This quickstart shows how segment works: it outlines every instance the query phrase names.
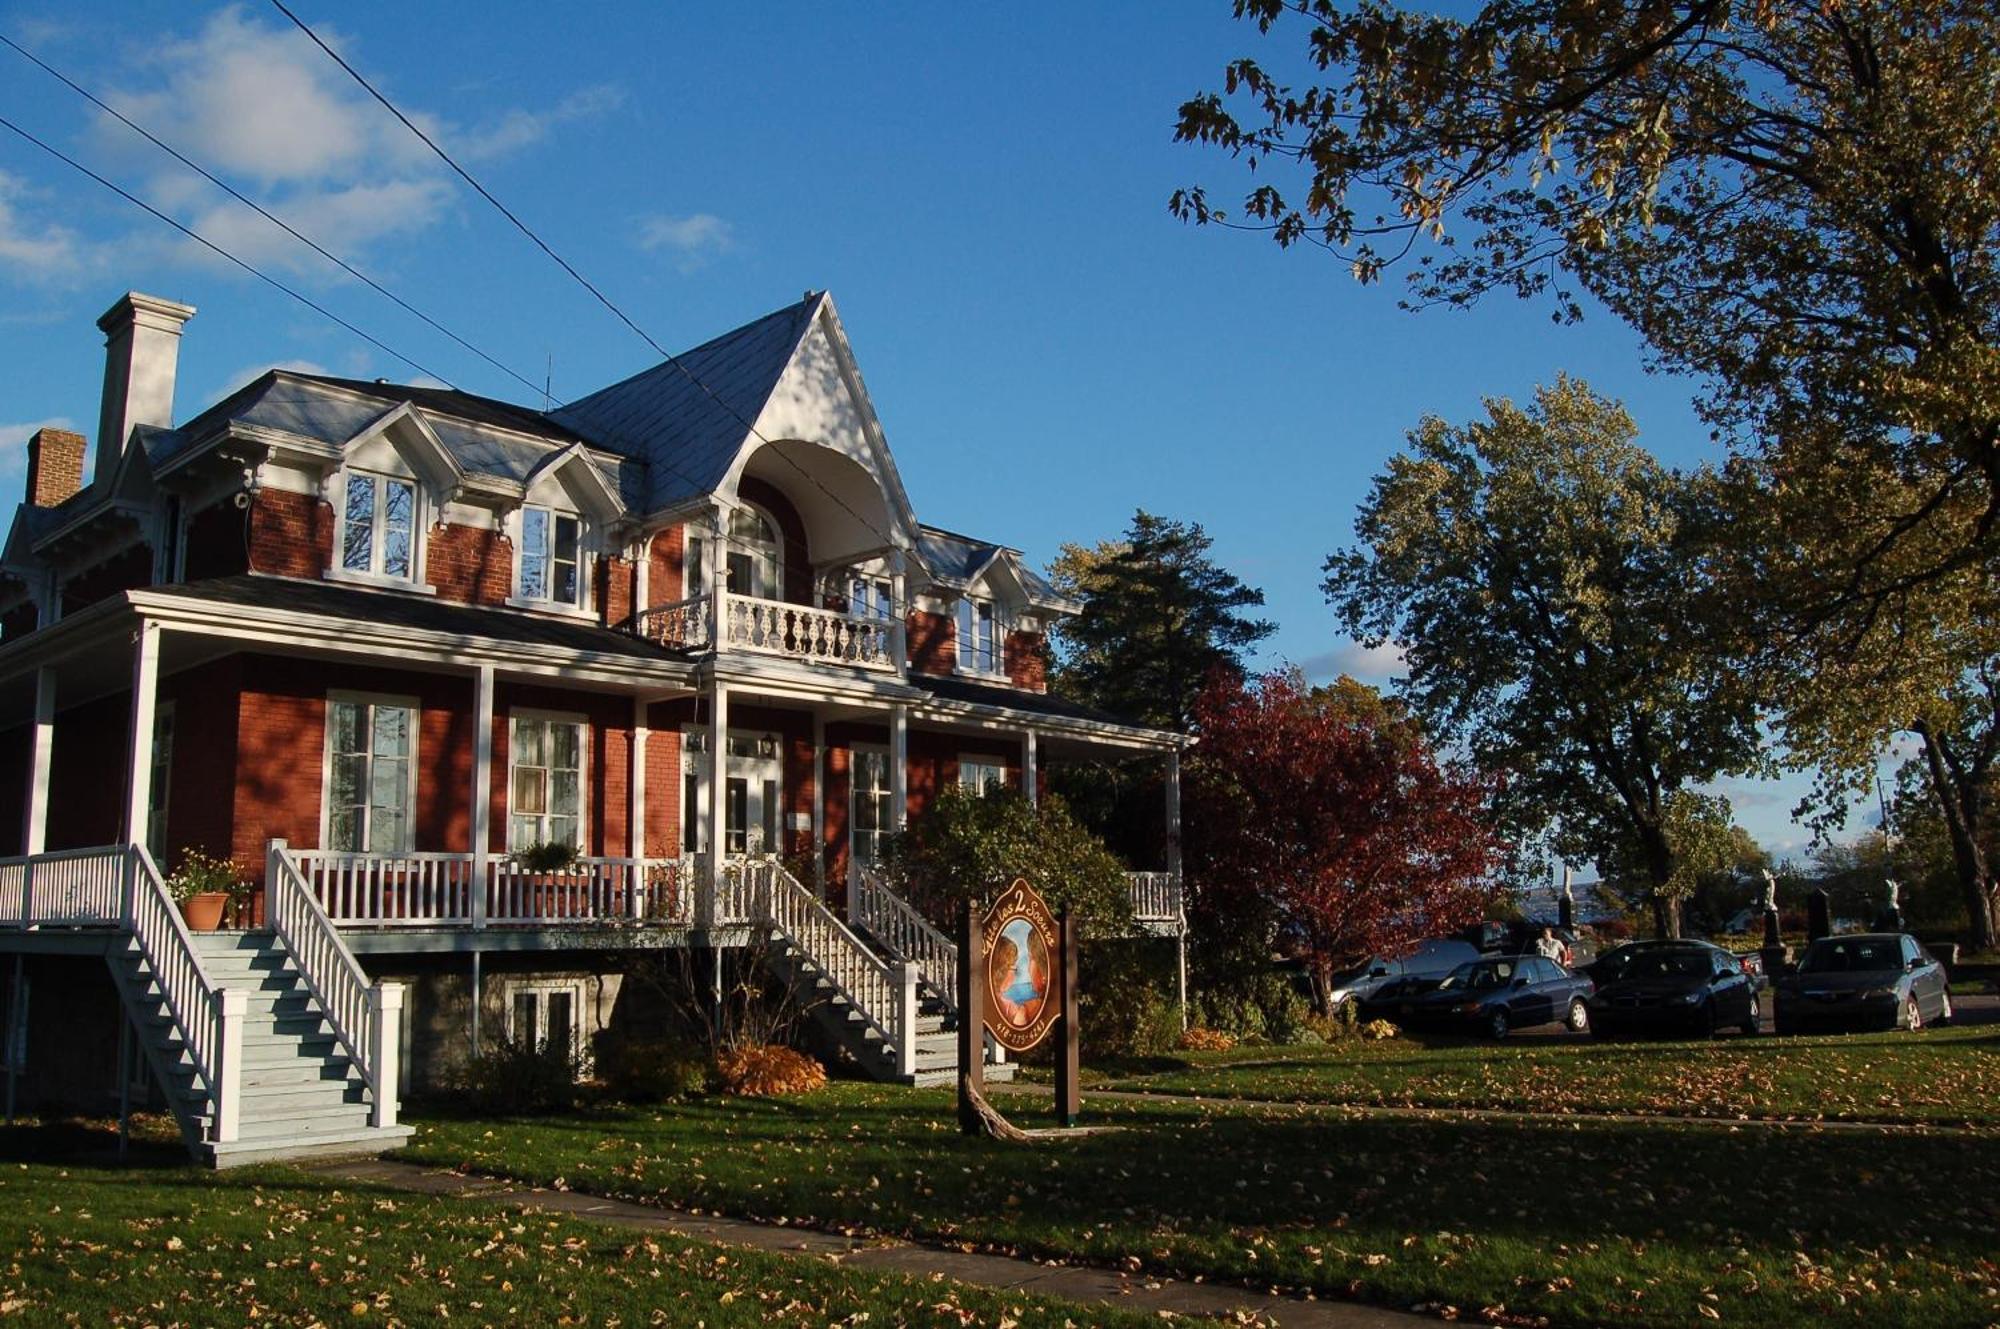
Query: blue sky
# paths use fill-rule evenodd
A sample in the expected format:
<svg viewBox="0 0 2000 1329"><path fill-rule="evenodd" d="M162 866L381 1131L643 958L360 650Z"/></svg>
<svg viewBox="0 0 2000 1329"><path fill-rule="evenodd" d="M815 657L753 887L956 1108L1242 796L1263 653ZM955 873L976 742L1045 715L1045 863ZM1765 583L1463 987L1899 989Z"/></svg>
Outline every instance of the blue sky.
<svg viewBox="0 0 2000 1329"><path fill-rule="evenodd" d="M1362 289L1328 256L1175 222L1165 208L1173 188L1205 179L1226 195L1241 179L1227 163L1170 140L1177 105L1257 41L1223 2L1002 7L294 5L663 345L683 349L820 287L832 289L914 502L924 520L1017 545L1040 563L1062 543L1117 536L1136 507L1205 524L1221 562L1264 591L1279 632L1264 657L1383 682L1388 662L1341 637L1319 591L1321 559L1344 541L1371 478L1423 413L1467 419L1486 395L1522 397L1565 370L1626 401L1654 452L1677 464L1712 455L1685 381L1645 375L1636 339L1607 316L1559 329L1543 307L1496 299L1469 313L1399 311L1396 284ZM5 32L380 281L563 401L646 366L651 353L439 165L268 6L25 5L0 10ZM0 500L18 495L25 436L44 420L94 430L102 351L92 320L127 287L186 301L200 308L184 339L177 411L183 418L271 364L408 380L415 372L209 255L0 130ZM279 276L457 387L522 401L527 390L287 242L3 48L0 112ZM1739 817L1767 846L1797 848L1796 782L1729 786Z"/></svg>

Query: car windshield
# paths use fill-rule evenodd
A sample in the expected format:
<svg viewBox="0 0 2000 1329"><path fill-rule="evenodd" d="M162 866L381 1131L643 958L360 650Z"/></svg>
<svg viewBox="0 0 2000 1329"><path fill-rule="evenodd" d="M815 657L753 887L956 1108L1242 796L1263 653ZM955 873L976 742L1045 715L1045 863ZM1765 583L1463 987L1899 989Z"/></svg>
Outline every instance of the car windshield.
<svg viewBox="0 0 2000 1329"><path fill-rule="evenodd" d="M1812 944L1800 967L1802 973L1835 973L1901 969L1900 949L1895 938L1842 939L1823 939Z"/></svg>
<svg viewBox="0 0 2000 1329"><path fill-rule="evenodd" d="M1460 965L1441 983L1441 989L1460 990L1486 990L1504 986L1515 975L1516 965L1511 961L1480 961Z"/></svg>
<svg viewBox="0 0 2000 1329"><path fill-rule="evenodd" d="M1635 953L1620 970L1620 976L1627 979L1668 978L1698 976L1710 971L1710 962L1706 953L1697 951L1654 950Z"/></svg>

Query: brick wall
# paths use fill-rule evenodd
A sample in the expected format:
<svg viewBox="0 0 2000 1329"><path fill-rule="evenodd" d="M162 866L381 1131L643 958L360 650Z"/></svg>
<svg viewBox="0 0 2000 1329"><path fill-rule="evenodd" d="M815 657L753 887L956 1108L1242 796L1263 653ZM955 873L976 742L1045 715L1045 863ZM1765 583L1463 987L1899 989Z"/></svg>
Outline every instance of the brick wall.
<svg viewBox="0 0 2000 1329"><path fill-rule="evenodd" d="M71 431L42 427L31 436L27 445L26 501L33 506L43 508L56 506L80 491L84 480L83 466L86 443L84 436Z"/></svg>
<svg viewBox="0 0 2000 1329"><path fill-rule="evenodd" d="M233 655L161 679L159 692L161 703L172 703L174 740L166 793L167 823L162 869L170 872L190 848L221 858L238 855L234 834L235 801L217 793L231 789L235 779L242 657ZM248 866L262 865L261 844Z"/></svg>
<svg viewBox="0 0 2000 1329"><path fill-rule="evenodd" d="M600 607L600 622L606 626L618 626L630 618L634 611L636 565L633 561L614 556L603 556L596 561L595 603Z"/></svg>
<svg viewBox="0 0 2000 1329"><path fill-rule="evenodd" d="M683 588L685 527L676 525L656 534L650 547L649 596L652 605L672 603L686 597L687 592Z"/></svg>
<svg viewBox="0 0 2000 1329"><path fill-rule="evenodd" d="M906 623L910 667L913 671L937 676L952 674L955 669L955 626L950 616L912 609Z"/></svg>
<svg viewBox="0 0 2000 1329"><path fill-rule="evenodd" d="M1042 634L1016 631L1007 633L1003 646L1003 664L1008 679L1017 687L1039 692L1046 692L1046 662L1045 642Z"/></svg>
<svg viewBox="0 0 2000 1329"><path fill-rule="evenodd" d="M266 487L253 498L250 514L250 542L249 565L253 571L304 578L319 578L331 564L333 545L333 513L330 505L317 497Z"/></svg>
<svg viewBox="0 0 2000 1329"><path fill-rule="evenodd" d="M426 580L437 589L440 599L463 603L492 606L503 605L513 590L513 550L502 532L449 523L435 523L429 530L426 557Z"/></svg>
<svg viewBox="0 0 2000 1329"><path fill-rule="evenodd" d="M659 703L648 708L649 739L646 751L647 779L645 840L647 855L669 857L682 853L680 840L683 780L680 727L692 712L686 703Z"/></svg>

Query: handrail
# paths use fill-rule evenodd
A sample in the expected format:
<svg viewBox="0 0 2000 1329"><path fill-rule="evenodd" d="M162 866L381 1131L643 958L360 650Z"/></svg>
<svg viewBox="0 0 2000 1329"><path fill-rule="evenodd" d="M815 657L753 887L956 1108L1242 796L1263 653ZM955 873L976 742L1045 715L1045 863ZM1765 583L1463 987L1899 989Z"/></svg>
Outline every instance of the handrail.
<svg viewBox="0 0 2000 1329"><path fill-rule="evenodd" d="M197 1079L218 1110L224 1067L220 1066L222 998L220 990L201 962L199 951L177 903L173 900L148 850L136 844L124 848L128 875L126 920L155 983L159 986L169 1018L187 1050Z"/></svg>
<svg viewBox="0 0 2000 1329"><path fill-rule="evenodd" d="M881 1036L888 1049L896 1053L899 1064L913 1067L914 1001L904 1001L903 980L896 968L883 961L816 896L776 861L745 862L745 873L754 880L762 920L805 952L842 999Z"/></svg>
<svg viewBox="0 0 2000 1329"><path fill-rule="evenodd" d="M370 993L372 982L342 938L283 840L272 840L267 856L266 905L268 919L356 1070L373 1095L381 1091L381 1068L374 1063L376 1014Z"/></svg>
<svg viewBox="0 0 2000 1329"><path fill-rule="evenodd" d="M563 871L532 872L505 855L490 858L484 880L475 880L476 860L472 854L443 852L370 853L287 848L287 855L328 917L337 925L397 928L454 926L513 927L550 923L566 925L686 925L692 918L691 876L686 858L584 857Z"/></svg>
<svg viewBox="0 0 2000 1329"><path fill-rule="evenodd" d="M729 648L817 663L840 664L869 669L897 670L901 628L900 620L856 616L849 613L718 590L715 613L716 635Z"/></svg>
<svg viewBox="0 0 2000 1329"><path fill-rule="evenodd" d="M858 881L850 903L850 914L895 958L916 964L942 1004L955 1016L958 1009L959 947L904 899L892 891L872 867L862 864L858 869Z"/></svg>
<svg viewBox="0 0 2000 1329"><path fill-rule="evenodd" d="M1180 875L1173 872L1128 872L1127 878L1135 920L1142 923L1171 923L1185 926L1185 904Z"/></svg>

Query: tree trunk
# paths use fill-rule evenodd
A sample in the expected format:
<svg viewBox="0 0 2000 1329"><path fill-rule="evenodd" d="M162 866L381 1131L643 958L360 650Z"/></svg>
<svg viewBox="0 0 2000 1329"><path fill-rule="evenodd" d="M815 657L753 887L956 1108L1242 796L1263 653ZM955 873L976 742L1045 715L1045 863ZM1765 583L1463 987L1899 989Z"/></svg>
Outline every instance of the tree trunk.
<svg viewBox="0 0 2000 1329"><path fill-rule="evenodd" d="M1680 939L1682 927L1682 901L1668 893L1673 874L1672 852L1663 828L1650 826L1641 828L1642 846L1652 888L1652 903L1656 935L1661 940Z"/></svg>
<svg viewBox="0 0 2000 1329"><path fill-rule="evenodd" d="M1315 1016L1328 1018L1332 1013L1331 999L1333 968L1331 962L1316 960L1310 966L1311 1007Z"/></svg>
<svg viewBox="0 0 2000 1329"><path fill-rule="evenodd" d="M1995 881L1982 841L1985 807L1984 792L1978 780L1963 782L1957 779L1942 742L1928 724L1920 722L1913 728L1922 740L1931 787L1947 827L1969 927L1967 940L1972 951L1991 952L2000 936L2000 884Z"/></svg>

